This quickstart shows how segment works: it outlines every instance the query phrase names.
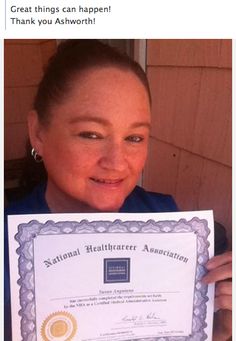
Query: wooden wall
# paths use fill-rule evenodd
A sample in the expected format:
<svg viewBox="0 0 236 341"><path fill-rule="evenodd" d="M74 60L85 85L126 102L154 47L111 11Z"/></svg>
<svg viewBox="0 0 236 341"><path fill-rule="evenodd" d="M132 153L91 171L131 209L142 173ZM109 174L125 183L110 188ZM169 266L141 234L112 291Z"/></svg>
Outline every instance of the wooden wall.
<svg viewBox="0 0 236 341"><path fill-rule="evenodd" d="M32 102L34 98L38 84L42 76L44 67L52 53L56 47L56 40L25 39L15 40L14 38L10 40L5 40L4 58L5 60L4 81L5 91L4 89L5 105L5 127L4 148L5 160L19 159L25 156L25 143L28 135L26 122L28 113L32 106Z"/></svg>
<svg viewBox="0 0 236 341"><path fill-rule="evenodd" d="M232 74L232 40L180 40L147 40L147 71L153 99L152 117L152 127L149 158L144 173L144 187L153 191L172 194L181 210L214 209L215 220L221 223L227 228L229 239L231 239L232 208L231 201L232 182L231 153L232 90L231 78Z"/></svg>

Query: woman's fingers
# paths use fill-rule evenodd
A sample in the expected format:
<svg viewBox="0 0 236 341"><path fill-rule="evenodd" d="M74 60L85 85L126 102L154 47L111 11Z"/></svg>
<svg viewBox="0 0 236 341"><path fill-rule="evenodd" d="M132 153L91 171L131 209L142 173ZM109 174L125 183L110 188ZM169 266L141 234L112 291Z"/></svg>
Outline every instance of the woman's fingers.
<svg viewBox="0 0 236 341"><path fill-rule="evenodd" d="M202 282L206 284L224 280L232 278L232 263L228 263L228 264L217 266L219 267L215 267L211 270L202 278Z"/></svg>
<svg viewBox="0 0 236 341"><path fill-rule="evenodd" d="M227 309L228 310L232 310L232 296L226 295L221 295L217 297L215 297L215 308L219 309L223 309L223 310Z"/></svg>
<svg viewBox="0 0 236 341"><path fill-rule="evenodd" d="M206 265L207 270L209 271L206 276L202 279L203 283L207 284L232 278L232 252L225 252L224 254L213 257Z"/></svg>
<svg viewBox="0 0 236 341"><path fill-rule="evenodd" d="M206 267L209 270L211 270L220 266L224 265L228 263L232 263L232 252L230 251L214 257L207 262Z"/></svg>
<svg viewBox="0 0 236 341"><path fill-rule="evenodd" d="M215 308L218 309L223 309L232 310L232 282L228 281L224 281L216 284L215 295Z"/></svg>
<svg viewBox="0 0 236 341"><path fill-rule="evenodd" d="M207 263L206 268L210 271L203 277L202 282L208 284L216 282L215 299L215 306L217 309L228 310L232 310L232 283L230 280L232 277L232 252L227 252L223 254L215 257L214 257Z"/></svg>
<svg viewBox="0 0 236 341"><path fill-rule="evenodd" d="M215 292L215 295L216 297L222 295L232 295L232 282L230 281L223 281L216 284Z"/></svg>

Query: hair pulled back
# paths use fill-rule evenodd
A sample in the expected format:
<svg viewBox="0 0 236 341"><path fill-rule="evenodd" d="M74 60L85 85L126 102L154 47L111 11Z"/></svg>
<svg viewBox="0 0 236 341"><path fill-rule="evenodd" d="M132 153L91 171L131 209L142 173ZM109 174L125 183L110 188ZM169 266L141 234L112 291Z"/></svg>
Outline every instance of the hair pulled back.
<svg viewBox="0 0 236 341"><path fill-rule="evenodd" d="M55 104L59 104L66 97L74 78L79 76L81 73L90 68L96 67L115 66L121 69L133 72L140 80L146 88L151 103L151 96L148 81L145 73L139 64L126 55L121 53L117 50L97 40L87 39L81 40L67 40L59 45L55 54L51 58L46 69L43 77L39 85L37 93L34 102L34 108L37 112L39 118L41 122L48 122L50 118L49 112L51 107Z"/></svg>

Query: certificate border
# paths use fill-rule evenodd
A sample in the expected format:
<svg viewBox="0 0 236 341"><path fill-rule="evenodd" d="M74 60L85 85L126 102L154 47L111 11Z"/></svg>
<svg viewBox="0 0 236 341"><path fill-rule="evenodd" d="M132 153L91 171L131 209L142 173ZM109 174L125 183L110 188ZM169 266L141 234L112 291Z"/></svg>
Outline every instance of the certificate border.
<svg viewBox="0 0 236 341"><path fill-rule="evenodd" d="M19 256L18 263L18 268L20 277L17 282L20 287L20 304L21 308L18 313L21 318L21 335L24 340L36 340L36 317L34 275L34 239L39 235L79 234L94 233L185 233L194 232L197 237L197 259L195 281L194 300L193 305L192 334L189 336L180 336L162 337L143 339L138 340L161 341L171 341L175 340L182 341L199 340L203 341L207 339L207 335L204 330L207 326L206 321L207 304L208 299L206 295L208 286L200 282L206 271L204 265L209 258L209 248L210 244L207 238L210 233L207 220L195 217L188 221L185 219L156 221L152 219L145 222L133 220L129 221L123 221L119 219L112 221L89 221L84 219L79 222L73 221L62 221L56 222L49 220L45 223L41 223L37 220L33 220L27 223L18 224L18 233L14 236L20 246L16 251Z"/></svg>

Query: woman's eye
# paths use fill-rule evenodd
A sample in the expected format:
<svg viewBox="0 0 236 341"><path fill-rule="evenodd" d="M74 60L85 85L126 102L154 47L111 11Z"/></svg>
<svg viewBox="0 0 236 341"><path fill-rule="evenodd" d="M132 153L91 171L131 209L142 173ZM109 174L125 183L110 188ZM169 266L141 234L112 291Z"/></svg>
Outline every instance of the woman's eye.
<svg viewBox="0 0 236 341"><path fill-rule="evenodd" d="M102 135L94 132L86 131L85 132L81 132L78 134L79 136L80 137L88 139L102 139Z"/></svg>
<svg viewBox="0 0 236 341"><path fill-rule="evenodd" d="M127 141L135 143L139 143L143 141L144 139L142 136L134 135L130 136L129 135L126 139Z"/></svg>

